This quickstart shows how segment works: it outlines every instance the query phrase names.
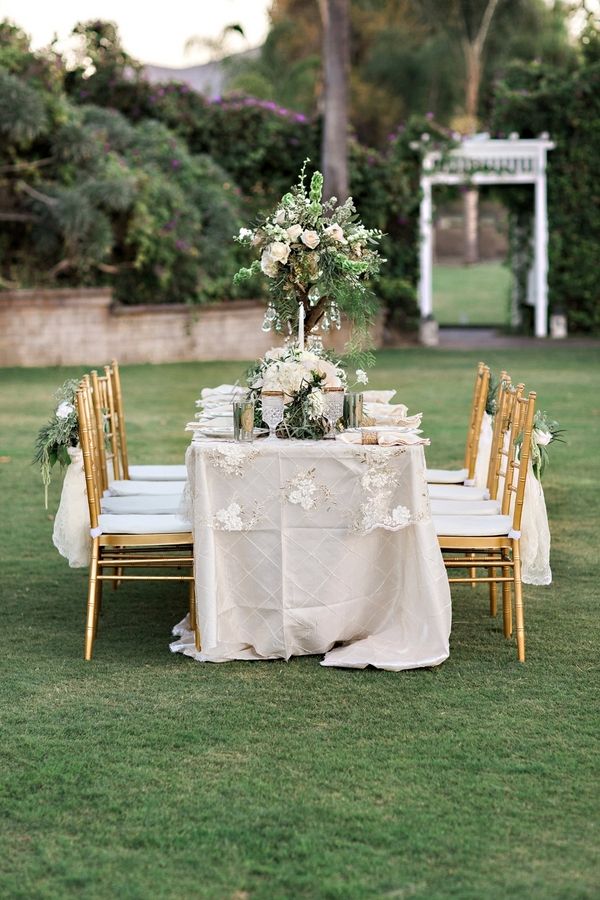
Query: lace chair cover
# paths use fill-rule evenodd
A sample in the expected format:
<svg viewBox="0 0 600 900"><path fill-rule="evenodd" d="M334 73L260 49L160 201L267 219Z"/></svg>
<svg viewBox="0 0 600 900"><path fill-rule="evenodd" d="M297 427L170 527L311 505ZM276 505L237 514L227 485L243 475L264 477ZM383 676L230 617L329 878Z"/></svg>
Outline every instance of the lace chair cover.
<svg viewBox="0 0 600 900"><path fill-rule="evenodd" d="M486 488L487 482L492 440L492 417L486 412L484 412L481 425L477 457L474 476L474 486L481 488Z"/></svg>
<svg viewBox="0 0 600 900"><path fill-rule="evenodd" d="M67 467L64 479L59 507L54 521L53 542L60 554L68 560L70 567L75 568L87 567L90 563L91 549L90 527L82 452L80 448L67 448L72 463Z"/></svg>
<svg viewBox="0 0 600 900"><path fill-rule="evenodd" d="M549 585L553 579L550 564L550 548L551 540L543 488L541 482L534 477L530 460L525 491L521 530L522 579L524 583L534 585Z"/></svg>

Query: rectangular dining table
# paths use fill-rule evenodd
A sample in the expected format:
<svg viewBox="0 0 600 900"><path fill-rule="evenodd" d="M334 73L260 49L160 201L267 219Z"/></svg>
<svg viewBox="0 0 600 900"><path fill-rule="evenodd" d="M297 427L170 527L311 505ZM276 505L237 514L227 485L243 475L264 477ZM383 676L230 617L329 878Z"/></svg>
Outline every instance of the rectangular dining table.
<svg viewBox="0 0 600 900"><path fill-rule="evenodd" d="M186 457L188 481L184 497L185 513L193 523L197 614L203 647L197 652L187 619L177 627L171 649L204 661L287 659L294 655L323 654L322 665L363 668L369 665L394 671L438 665L448 657L451 610L449 585L430 513L423 445L389 446L351 444L338 440L307 441L261 439L248 444L204 439L191 441Z"/></svg>

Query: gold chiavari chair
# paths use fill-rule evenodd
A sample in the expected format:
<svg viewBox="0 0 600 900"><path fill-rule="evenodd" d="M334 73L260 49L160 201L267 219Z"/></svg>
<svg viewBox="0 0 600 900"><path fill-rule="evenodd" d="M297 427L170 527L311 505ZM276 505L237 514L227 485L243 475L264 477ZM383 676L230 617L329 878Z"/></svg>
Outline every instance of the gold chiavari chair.
<svg viewBox="0 0 600 900"><path fill-rule="evenodd" d="M115 406L109 367L105 367L105 374L100 376L96 370L90 372L89 379L93 406L98 465L103 494L101 504L103 513L156 515L161 514L177 514L182 500L182 486L175 482L166 482L168 490L159 490L159 482L125 482L125 490L119 491L121 481Z"/></svg>
<svg viewBox="0 0 600 900"><path fill-rule="evenodd" d="M200 640L199 629L196 618L193 567L193 541L190 523L176 515L118 515L103 513L101 505L102 482L99 470L101 459L96 439L96 424L90 379L83 379L76 396L79 425L80 444L82 448L92 543L88 593L84 651L84 658L88 661L92 658L102 594L102 586L105 581L179 581L188 582L190 617L198 648ZM170 574L172 569L185 570L185 574ZM167 570L169 574L155 574L155 569Z"/></svg>
<svg viewBox="0 0 600 900"><path fill-rule="evenodd" d="M115 406L120 468L122 478L129 481L185 481L187 477L185 464L149 465L130 465L129 460L124 407L119 366L115 359L106 369L111 383Z"/></svg>
<svg viewBox="0 0 600 900"><path fill-rule="evenodd" d="M487 571L487 575L473 578L473 574L449 577L450 584L479 582L497 585L502 583L504 632L506 638L512 636L512 597L514 591L514 607L518 661L525 662L525 633L521 573L520 530L535 408L536 392L530 392L527 398L520 396L515 398L509 439L506 451L506 464L500 516L433 516L446 568L451 571L476 567Z"/></svg>
<svg viewBox="0 0 600 900"><path fill-rule="evenodd" d="M462 484L473 479L477 457L481 425L486 406L490 377L490 369L485 363L480 362L477 368L468 427L463 468L454 470L442 469L427 469L427 481L432 484Z"/></svg>

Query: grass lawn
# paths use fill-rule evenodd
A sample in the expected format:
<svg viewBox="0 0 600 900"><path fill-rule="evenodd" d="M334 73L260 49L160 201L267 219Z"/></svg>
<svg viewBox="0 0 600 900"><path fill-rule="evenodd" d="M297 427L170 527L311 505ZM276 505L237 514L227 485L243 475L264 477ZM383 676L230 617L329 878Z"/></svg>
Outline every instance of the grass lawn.
<svg viewBox="0 0 600 900"><path fill-rule="evenodd" d="M456 264L436 264L433 268L433 312L440 325L475 325L480 326L493 325L506 326L509 322L509 303L511 276L507 267L499 262L482 262L471 266Z"/></svg>
<svg viewBox="0 0 600 900"><path fill-rule="evenodd" d="M425 414L424 427L432 439L429 464L460 464L475 363L482 354L497 372L503 367L539 391L540 403L568 429L569 446L554 447L545 486L553 537L553 586L525 589L528 663L519 666L514 645L502 639L501 622L488 619L486 589L456 589L450 659L438 669L399 673L322 669L316 656L273 662L200 665L168 651L170 628L185 612L182 586L124 585L116 595L108 591L93 663L82 661L86 572L70 569L51 545L51 512L56 509L61 479L51 486L51 511L44 511L42 486L29 464L34 434L47 417L56 385L82 369L0 370L2 621L0 636L0 896L7 898L344 898L593 898L598 892L597 777L598 773L597 662L600 401L597 352L548 345L547 349L485 353L408 350L380 353L370 386L398 388L398 399ZM191 417L200 388L238 377L241 365L204 363L123 368L132 459L180 462L187 443L181 426Z"/></svg>

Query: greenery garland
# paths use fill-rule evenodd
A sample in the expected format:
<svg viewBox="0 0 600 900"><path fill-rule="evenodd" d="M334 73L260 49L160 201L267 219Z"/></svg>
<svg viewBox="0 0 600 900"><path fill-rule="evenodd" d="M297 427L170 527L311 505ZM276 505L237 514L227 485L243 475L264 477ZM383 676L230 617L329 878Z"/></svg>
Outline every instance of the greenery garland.
<svg viewBox="0 0 600 900"><path fill-rule="evenodd" d="M79 385L79 379L69 379L55 392L55 397L58 402L48 422L38 432L35 442L33 464L39 466L42 480L45 490L45 506L48 507L48 488L51 482L51 473L53 466L57 463L63 468L70 464L68 448L77 446L79 442L78 418L75 400L75 395Z"/></svg>

